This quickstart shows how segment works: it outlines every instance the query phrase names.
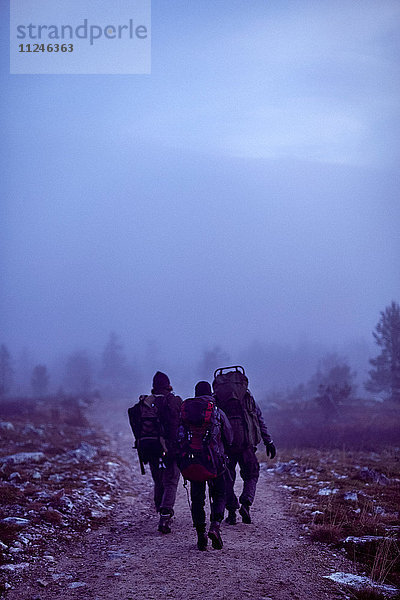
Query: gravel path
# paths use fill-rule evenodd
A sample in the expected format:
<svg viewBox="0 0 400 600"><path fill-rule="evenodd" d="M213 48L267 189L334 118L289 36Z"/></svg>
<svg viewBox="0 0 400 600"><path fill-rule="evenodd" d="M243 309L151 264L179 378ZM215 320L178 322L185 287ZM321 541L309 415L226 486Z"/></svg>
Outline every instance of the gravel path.
<svg viewBox="0 0 400 600"><path fill-rule="evenodd" d="M124 419L107 418L107 412L101 412L111 437L113 448L121 456L120 500L110 520L105 525L83 537L81 545L61 554L54 553L56 561L43 576L48 584L44 587L34 578L22 589L10 590L6 600L51 600L80 598L90 600L139 600L158 599L192 600L200 598L224 600L299 600L344 599L344 593L332 582L322 577L345 567L343 559L321 546L312 544L303 536L301 527L289 513L290 499L273 474L262 468L252 513L253 523L248 526L240 522L235 526L222 525L224 548L218 551L209 546L206 552L197 551L195 531L192 527L186 493L180 480L172 534L164 535L157 532L158 517L152 507L152 490L150 472L142 477L132 448L132 438L125 421L125 411L120 411Z"/></svg>

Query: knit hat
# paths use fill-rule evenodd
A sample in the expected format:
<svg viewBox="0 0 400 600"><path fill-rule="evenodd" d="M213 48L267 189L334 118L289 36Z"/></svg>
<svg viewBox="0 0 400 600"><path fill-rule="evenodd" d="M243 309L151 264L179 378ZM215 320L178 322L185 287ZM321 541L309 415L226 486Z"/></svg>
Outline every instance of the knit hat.
<svg viewBox="0 0 400 600"><path fill-rule="evenodd" d="M208 396L212 396L212 392L210 384L206 381L200 381L196 384L195 389L195 397L203 396L207 395Z"/></svg>
<svg viewBox="0 0 400 600"><path fill-rule="evenodd" d="M167 375L159 371L157 371L153 378L153 388L156 390L168 389L172 389L171 384L170 386L170 381Z"/></svg>

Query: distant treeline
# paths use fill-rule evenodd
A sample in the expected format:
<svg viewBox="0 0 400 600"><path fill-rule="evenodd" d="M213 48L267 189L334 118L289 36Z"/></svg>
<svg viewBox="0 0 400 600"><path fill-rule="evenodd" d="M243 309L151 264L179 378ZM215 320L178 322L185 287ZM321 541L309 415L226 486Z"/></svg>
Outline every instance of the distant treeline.
<svg viewBox="0 0 400 600"><path fill-rule="evenodd" d="M22 351L18 358L12 357L5 343L0 345L0 397L21 396L45 397L52 393L61 396L70 394L90 398L96 393L108 398L131 397L148 389L154 372L160 369L169 373L174 388L180 395L191 394L196 380L203 379L211 381L214 369L231 364L244 364L250 383L250 388L258 401L265 409L292 404L306 405L311 402L318 406L328 421L339 407L353 403L359 397L381 401L389 401L400 404L400 306L394 301L380 313L379 320L372 334L378 349L376 356L370 359L364 348L352 348L351 361L344 355L330 353L316 344L302 344L295 349L282 344L256 342L242 352L228 352L217 345L204 349L201 357L188 357L188 362L184 365L171 354L167 359L160 356L155 342L135 358L128 357L119 336L112 331L102 350L95 354L81 349L60 357L50 366L42 362L34 361L27 350ZM356 372L355 366L365 375L361 378Z"/></svg>

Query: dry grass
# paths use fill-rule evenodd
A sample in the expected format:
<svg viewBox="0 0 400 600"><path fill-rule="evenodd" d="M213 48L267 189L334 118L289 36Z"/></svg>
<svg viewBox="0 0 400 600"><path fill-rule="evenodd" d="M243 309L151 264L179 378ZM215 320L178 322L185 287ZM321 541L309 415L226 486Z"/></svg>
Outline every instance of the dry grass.
<svg viewBox="0 0 400 600"><path fill-rule="evenodd" d="M397 447L388 447L379 452L366 452L342 448L334 450L299 449L280 451L278 457L280 461L290 465L278 474L284 484L290 489L293 499L292 506L294 514L308 528L311 540L344 548L351 559L363 563L373 581L380 583L387 582L400 586L400 520L399 516L400 482L400 453ZM349 536L375 536L378 538L362 545L343 542ZM335 491L327 495L320 495L321 490ZM368 590L365 594L378 594L376 590ZM383 596L369 595L364 598L377 598Z"/></svg>
<svg viewBox="0 0 400 600"><path fill-rule="evenodd" d="M398 446L400 442L400 409L398 405L388 403L371 405L366 404L360 399L351 404L339 406L337 413L328 419L322 413L314 401L287 403L276 409L264 408L264 416L275 439L281 447L294 448L336 449L343 446L357 450L368 451L379 451L388 446Z"/></svg>

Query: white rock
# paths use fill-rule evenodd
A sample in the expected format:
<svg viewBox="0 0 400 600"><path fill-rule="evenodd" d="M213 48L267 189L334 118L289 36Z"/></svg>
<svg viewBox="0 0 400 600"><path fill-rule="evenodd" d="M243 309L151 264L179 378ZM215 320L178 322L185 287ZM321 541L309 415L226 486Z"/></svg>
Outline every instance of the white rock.
<svg viewBox="0 0 400 600"><path fill-rule="evenodd" d="M5 456L0 458L0 461L4 461L8 463L15 464L32 463L39 463L45 461L45 456L43 452L22 452L11 455Z"/></svg>
<svg viewBox="0 0 400 600"><path fill-rule="evenodd" d="M0 569L4 571L8 571L12 572L25 569L25 568L29 567L29 563L20 563L18 564L13 564L15 565L8 564L0 566Z"/></svg>
<svg viewBox="0 0 400 600"><path fill-rule="evenodd" d="M0 429L4 431L14 431L15 429L14 425L10 422L1 421L0 424Z"/></svg>
<svg viewBox="0 0 400 600"><path fill-rule="evenodd" d="M354 501L358 501L358 496L356 492L349 492L343 495L345 500Z"/></svg>
<svg viewBox="0 0 400 600"><path fill-rule="evenodd" d="M393 586L381 584L377 584L367 577L341 572L337 572L328 576L324 576L324 578L330 579L340 584L347 585L354 588L359 589L366 587L371 587L377 590L391 594L395 594L398 590Z"/></svg>
<svg viewBox="0 0 400 600"><path fill-rule="evenodd" d="M344 543L349 543L360 544L360 545L376 541L387 539L389 539L384 537L386 536L376 536L369 535L365 536L349 536L345 538Z"/></svg>
<svg viewBox="0 0 400 600"><path fill-rule="evenodd" d="M97 454L97 449L92 445L86 442L82 442L80 446L77 449L66 452L66 456L73 459L91 461Z"/></svg>
<svg viewBox="0 0 400 600"><path fill-rule="evenodd" d="M1 520L0 522L5 524L16 525L14 526L24 527L29 525L30 521L27 519L22 518L18 517L10 516L11 517L6 517Z"/></svg>
<svg viewBox="0 0 400 600"><path fill-rule="evenodd" d="M82 587L86 587L87 585L86 583L77 581L69 584L68 586L70 589L74 589Z"/></svg>
<svg viewBox="0 0 400 600"><path fill-rule="evenodd" d="M337 488L323 488L319 490L318 495L322 495L325 496L335 494L340 490Z"/></svg>

